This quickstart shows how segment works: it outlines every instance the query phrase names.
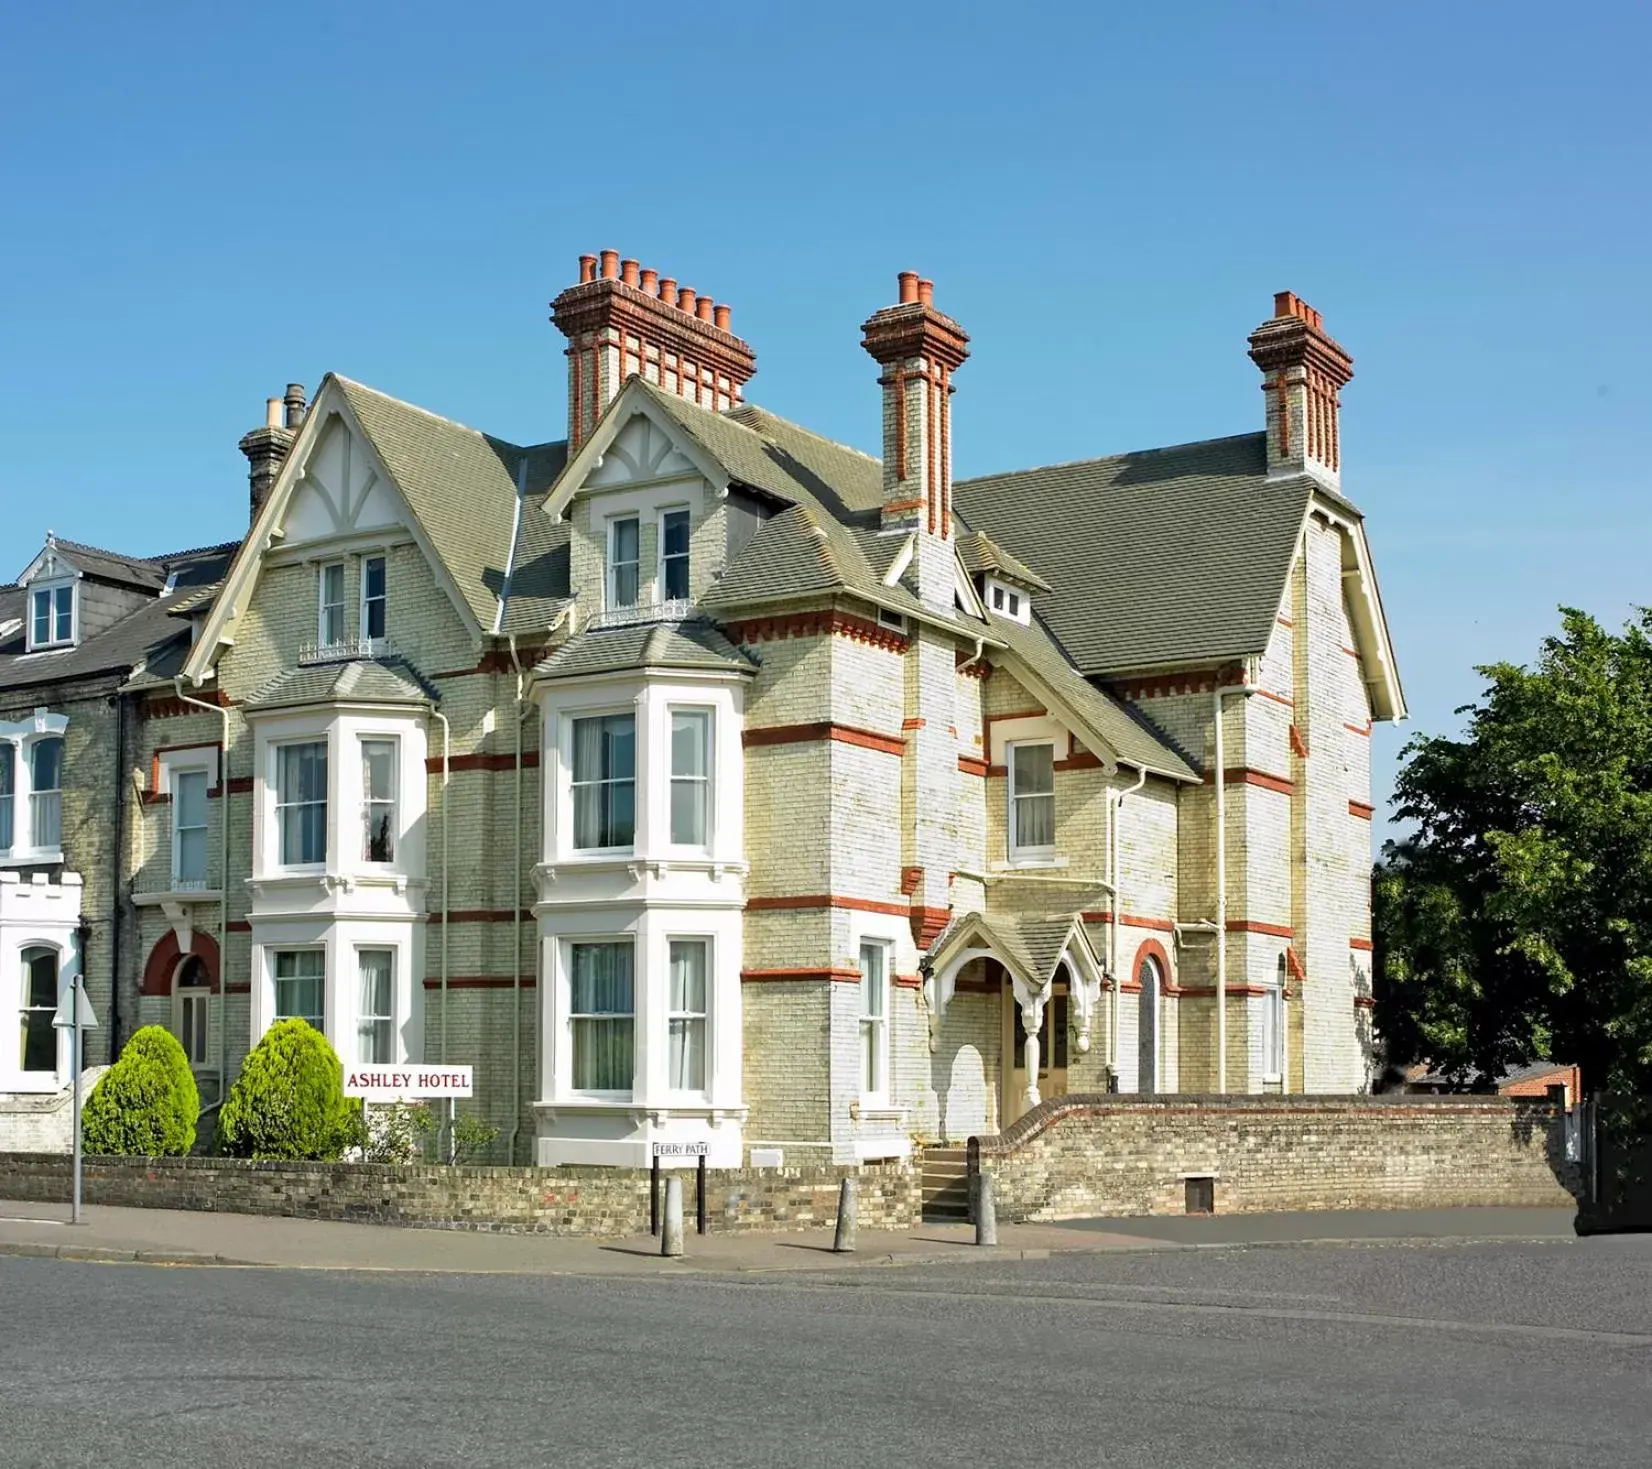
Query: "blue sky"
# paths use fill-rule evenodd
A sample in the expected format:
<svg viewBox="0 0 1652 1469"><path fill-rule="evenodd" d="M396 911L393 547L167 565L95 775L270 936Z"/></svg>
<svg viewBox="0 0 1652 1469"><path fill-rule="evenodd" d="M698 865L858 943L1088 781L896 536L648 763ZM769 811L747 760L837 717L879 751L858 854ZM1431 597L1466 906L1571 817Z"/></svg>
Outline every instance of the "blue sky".
<svg viewBox="0 0 1652 1469"><path fill-rule="evenodd" d="M858 348L858 322L892 298L897 269L919 269L974 338L954 405L959 476L1258 428L1263 407L1244 337L1287 287L1314 303L1357 362L1344 402L1345 489L1366 510L1413 718L1375 738L1379 802L1408 731L1443 729L1478 688L1472 664L1530 657L1566 602L1617 623L1648 595L1649 205L1646 7L1528 5L774 6L695 16L678 8L490 4L284 4L73 4L12 7L0 36L0 502L0 577L20 571L47 531L148 553L232 537L245 519L245 465L235 443L284 384L338 371L510 439L533 441L563 432L563 356L545 309L584 252L611 246L724 301L761 361L750 397L834 437L877 450L876 369Z"/></svg>

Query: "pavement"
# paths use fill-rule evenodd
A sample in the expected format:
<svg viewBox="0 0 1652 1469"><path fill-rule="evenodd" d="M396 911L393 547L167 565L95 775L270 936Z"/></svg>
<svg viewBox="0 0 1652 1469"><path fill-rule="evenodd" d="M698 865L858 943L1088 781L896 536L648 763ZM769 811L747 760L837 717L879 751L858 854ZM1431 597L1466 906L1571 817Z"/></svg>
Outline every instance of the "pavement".
<svg viewBox="0 0 1652 1469"><path fill-rule="evenodd" d="M113 1268L46 1259L0 1259L0 1465L13 1469L454 1469L767 1468L806 1461L850 1469L962 1464L1127 1469L1305 1469L1417 1464L1432 1469L1646 1469L1652 1426L1652 1236L1477 1242L1470 1236L1522 1223L1485 1212L1454 1226L1390 1215L1387 1234L1344 1245L1265 1238L1266 1249L1135 1237L1136 1245L1023 1259L975 1251L942 1264L662 1275L420 1274L401 1271ZM1249 1216L1245 1233L1276 1237L1286 1226ZM569 1241L513 1240L564 1259ZM464 1238L437 1235L435 1245L464 1249ZM1321 1227L1361 1228L1346 1215Z"/></svg>
<svg viewBox="0 0 1652 1469"><path fill-rule="evenodd" d="M1475 1241L1573 1241L1572 1210L1491 1208L1400 1211L1363 1211L1086 1220L1055 1224L999 1225L997 1247L976 1247L972 1225L927 1223L910 1231L860 1230L854 1254L834 1254L832 1231L693 1233L690 1225L683 1258L666 1260L653 1238L607 1240L370 1225L221 1213L87 1206L81 1224L70 1225L68 1206L0 1201L0 1254L116 1263L236 1266L455 1274L580 1275L678 1274L845 1270L874 1265L923 1265L1046 1258L1061 1255L1315 1244Z"/></svg>

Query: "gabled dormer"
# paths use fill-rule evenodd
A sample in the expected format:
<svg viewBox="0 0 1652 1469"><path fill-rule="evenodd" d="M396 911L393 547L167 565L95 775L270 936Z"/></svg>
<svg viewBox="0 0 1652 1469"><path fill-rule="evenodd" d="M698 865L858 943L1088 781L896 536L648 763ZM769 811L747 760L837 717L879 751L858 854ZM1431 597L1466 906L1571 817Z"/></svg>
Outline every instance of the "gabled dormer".
<svg viewBox="0 0 1652 1469"><path fill-rule="evenodd" d="M982 533L970 532L958 537L958 557L968 572L985 608L991 616L1030 625L1033 597L1051 590L1049 585L1026 565Z"/></svg>
<svg viewBox="0 0 1652 1469"><path fill-rule="evenodd" d="M24 592L25 651L29 653L57 651L77 646L152 600L164 589L165 571L155 562L135 559L72 542L61 541L49 533L45 546L18 578Z"/></svg>
<svg viewBox="0 0 1652 1469"><path fill-rule="evenodd" d="M19 580L25 589L25 628L26 650L30 652L74 646L76 642L76 620L78 570L60 554L49 536L47 545Z"/></svg>

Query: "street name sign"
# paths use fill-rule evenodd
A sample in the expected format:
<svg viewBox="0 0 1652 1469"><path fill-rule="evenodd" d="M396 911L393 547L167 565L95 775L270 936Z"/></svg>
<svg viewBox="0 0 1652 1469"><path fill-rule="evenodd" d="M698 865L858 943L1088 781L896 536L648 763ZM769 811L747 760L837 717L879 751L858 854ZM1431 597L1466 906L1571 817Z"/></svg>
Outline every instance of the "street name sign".
<svg viewBox="0 0 1652 1469"><path fill-rule="evenodd" d="M659 1159L674 1158L696 1158L708 1156L709 1146L708 1142L654 1141L651 1145L651 1156Z"/></svg>

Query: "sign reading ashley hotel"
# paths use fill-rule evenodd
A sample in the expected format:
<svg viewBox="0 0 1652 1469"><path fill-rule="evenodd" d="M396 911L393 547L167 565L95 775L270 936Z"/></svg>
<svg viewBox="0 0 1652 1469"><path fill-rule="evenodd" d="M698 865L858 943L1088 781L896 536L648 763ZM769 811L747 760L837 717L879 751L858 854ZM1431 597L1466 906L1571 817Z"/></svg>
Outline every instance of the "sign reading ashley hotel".
<svg viewBox="0 0 1652 1469"><path fill-rule="evenodd" d="M345 1095L375 1102L391 1102L427 1098L467 1098L473 1096L473 1067L465 1065L422 1066L406 1065L398 1067L359 1067L345 1070L343 1091Z"/></svg>

